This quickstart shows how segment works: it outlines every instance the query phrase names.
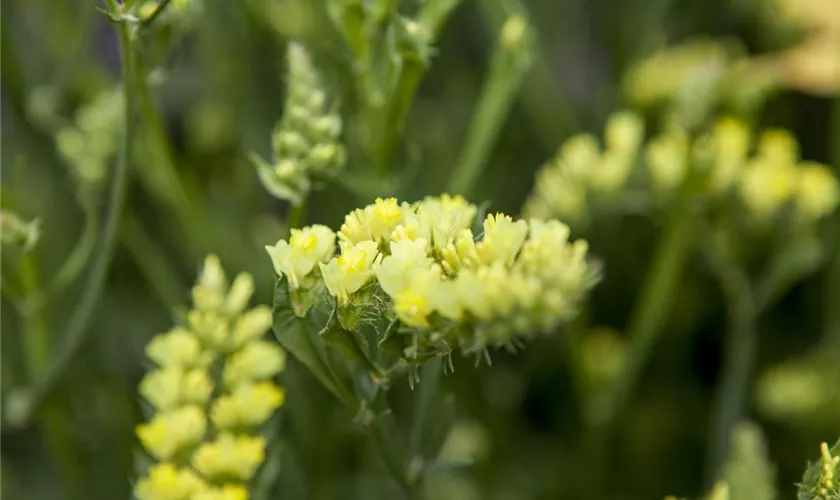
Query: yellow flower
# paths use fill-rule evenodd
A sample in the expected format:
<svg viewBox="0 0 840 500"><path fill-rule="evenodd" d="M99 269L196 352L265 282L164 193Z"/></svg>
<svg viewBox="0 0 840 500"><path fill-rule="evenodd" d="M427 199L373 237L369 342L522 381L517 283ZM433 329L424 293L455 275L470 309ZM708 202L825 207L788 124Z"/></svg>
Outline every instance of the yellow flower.
<svg viewBox="0 0 840 500"><path fill-rule="evenodd" d="M147 374L141 382L139 390L141 395L145 398L159 411L171 410L180 406L191 403L204 406L207 402L213 389L213 383L206 369L197 369L186 371L177 367L168 367Z"/></svg>
<svg viewBox="0 0 840 500"><path fill-rule="evenodd" d="M441 250L442 266L445 271L450 275L454 275L462 269L474 267L478 264L478 256L473 234L471 230L467 229L463 229L457 233L454 239L446 247Z"/></svg>
<svg viewBox="0 0 840 500"><path fill-rule="evenodd" d="M203 311L216 310L220 308L224 300L224 296L226 284L225 274L218 257L214 255L207 256L198 281L192 291L193 301L196 309Z"/></svg>
<svg viewBox="0 0 840 500"><path fill-rule="evenodd" d="M272 261L276 273L281 276L286 276L292 289L298 288L302 279L306 277L314 268L316 264L329 260L334 253L335 233L327 227L322 225L315 225L297 229L292 229L289 241L280 240L273 247L267 246L266 249Z"/></svg>
<svg viewBox="0 0 840 500"><path fill-rule="evenodd" d="M584 181L590 177L595 166L601 155L598 140L590 134L578 134L566 140L559 149L555 163L547 167L550 169L561 170L567 175L575 180Z"/></svg>
<svg viewBox="0 0 840 500"><path fill-rule="evenodd" d="M277 345L271 342L263 341L255 341L247 344L239 351L231 355L226 362L224 370L224 381L229 387L245 382L265 380L273 377L283 370L285 363L285 352Z"/></svg>
<svg viewBox="0 0 840 500"><path fill-rule="evenodd" d="M470 227L477 211L476 206L467 203L461 196L452 197L443 194L440 198L434 197L427 197L417 205L416 218L420 220L427 229L424 236L431 238L430 243L438 250L444 248L450 243L457 233Z"/></svg>
<svg viewBox="0 0 840 500"><path fill-rule="evenodd" d="M320 265L322 277L327 288L332 295L338 298L340 304L347 301L350 295L363 286L373 274L373 265L378 255L378 243L369 240L357 243L353 245L342 242L340 256Z"/></svg>
<svg viewBox="0 0 840 500"><path fill-rule="evenodd" d="M740 195L748 210L758 218L765 218L771 216L786 202L792 197L797 187L797 175L796 170L792 164L761 159L752 159L747 164L740 185Z"/></svg>
<svg viewBox="0 0 840 500"><path fill-rule="evenodd" d="M146 353L149 358L157 364L163 367L188 367L193 366L198 362L201 349L200 343L196 335L183 328L174 328L170 332L158 335L151 340L146 348Z"/></svg>
<svg viewBox="0 0 840 500"><path fill-rule="evenodd" d="M218 488L210 488L202 491L193 496L191 500L249 500L248 490L244 486L233 484L226 484Z"/></svg>
<svg viewBox="0 0 840 500"><path fill-rule="evenodd" d="M235 315L242 313L247 307L250 299L254 291L253 277L247 273L240 273L235 279L230 288L224 304L224 309L228 314Z"/></svg>
<svg viewBox="0 0 840 500"><path fill-rule="evenodd" d="M499 213L495 215L489 213L484 222L484 237L476 246L478 256L480 261L485 264L497 261L501 262L508 266L512 264L527 235L528 229L527 223L522 220L515 221L509 216Z"/></svg>
<svg viewBox="0 0 840 500"><path fill-rule="evenodd" d="M138 437L146 449L156 458L162 460L168 459L177 453L194 445L203 439L206 428L206 421L205 414L199 406L186 406L170 412L157 414L150 423L139 425L136 430Z"/></svg>
<svg viewBox="0 0 840 500"><path fill-rule="evenodd" d="M204 311L193 309L187 315L187 319L190 329L195 332L202 342L209 345L214 349L219 349L225 347L229 340L230 332L228 316L219 311Z"/></svg>
<svg viewBox="0 0 840 500"><path fill-rule="evenodd" d="M388 199L377 198L374 203L370 208L370 229L371 235L377 242L387 240L395 228L402 222L404 214L408 211L407 205L400 205L396 198L386 198Z"/></svg>
<svg viewBox="0 0 840 500"><path fill-rule="evenodd" d="M619 153L625 156L635 155L639 148L644 137L644 123L640 117L636 113L629 111L621 111L612 114L609 118L606 126L604 135L606 148L612 152Z"/></svg>
<svg viewBox="0 0 840 500"><path fill-rule="evenodd" d="M407 288L400 290L393 296L394 310L404 324L417 327L425 327L429 325L428 316L432 314L440 302L440 296L441 272L439 267L435 265L427 269L415 269L411 272Z"/></svg>
<svg viewBox="0 0 840 500"><path fill-rule="evenodd" d="M742 121L731 118L724 118L717 123L714 129L713 136L715 156L711 174L711 188L715 191L727 190L735 181L746 160L751 143L748 127Z"/></svg>
<svg viewBox="0 0 840 500"><path fill-rule="evenodd" d="M250 480L264 460L265 441L262 437L238 436L222 432L214 442L203 444L193 455L192 464L198 471L206 477L213 479L231 477L244 481Z"/></svg>
<svg viewBox="0 0 840 500"><path fill-rule="evenodd" d="M830 214L836 209L840 200L840 188L836 177L828 167L812 162L802 162L798 168L799 178L796 188L796 204L802 214L811 219L817 219Z"/></svg>
<svg viewBox="0 0 840 500"><path fill-rule="evenodd" d="M260 338L263 335L271 328L272 322L272 314L271 309L267 306L261 305L247 311L238 317L234 324L232 334L232 347L237 348L254 339Z"/></svg>
<svg viewBox="0 0 840 500"><path fill-rule="evenodd" d="M789 131L780 129L772 129L764 132L759 139L757 146L757 156L766 161L778 165L793 165L799 160L799 147L795 137Z"/></svg>
<svg viewBox="0 0 840 500"><path fill-rule="evenodd" d="M370 229L370 219L371 213L369 209L355 209L345 216L344 222L337 234L340 241L351 243L356 243L367 240L373 239Z"/></svg>
<svg viewBox="0 0 840 500"><path fill-rule="evenodd" d="M135 488L135 495L138 500L193 500L201 497L195 496L207 487L200 478L188 468L177 468L172 464L164 462L151 467L148 476L139 480Z"/></svg>
<svg viewBox="0 0 840 500"><path fill-rule="evenodd" d="M688 156L689 142L687 134L682 129L675 129L656 137L649 142L646 148L645 155L649 173L656 188L665 191L673 190L681 184L687 173L688 167Z"/></svg>
<svg viewBox="0 0 840 500"><path fill-rule="evenodd" d="M243 383L235 387L232 393L220 396L215 402L211 411L211 418L216 429L226 429L247 426L255 426L264 423L278 407L282 406L285 399L285 393L281 388L270 382L261 382L256 384L248 383Z"/></svg>
<svg viewBox="0 0 840 500"><path fill-rule="evenodd" d="M401 291L409 287L411 276L415 269L429 269L434 261L426 252L427 241L423 239L415 240L401 240L390 243L391 254L383 258L380 263L375 266L374 272L382 289L392 297Z"/></svg>

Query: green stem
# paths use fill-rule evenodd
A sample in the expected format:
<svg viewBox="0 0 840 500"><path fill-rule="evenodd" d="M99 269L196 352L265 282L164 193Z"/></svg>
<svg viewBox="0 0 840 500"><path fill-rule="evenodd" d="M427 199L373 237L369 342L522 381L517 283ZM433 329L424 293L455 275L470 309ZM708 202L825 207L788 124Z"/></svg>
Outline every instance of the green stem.
<svg viewBox="0 0 840 500"><path fill-rule="evenodd" d="M174 212L179 221L192 240L201 248L205 247L198 217L177 170L176 163L163 120L152 98L144 65L138 54L134 53L135 68L131 76L136 88L136 97L144 132L144 139L154 158L153 165L141 168L142 179L150 190L161 198Z"/></svg>
<svg viewBox="0 0 840 500"><path fill-rule="evenodd" d="M167 6L171 0L161 0L159 4L158 4L153 12L147 17L141 21L141 26L147 26L151 24L164 10Z"/></svg>
<svg viewBox="0 0 840 500"><path fill-rule="evenodd" d="M385 427L384 422L374 422L369 428L369 434L373 448L377 453L385 465L391 478L396 482L406 499L411 500L417 498L418 492L414 484L409 481L406 472L406 467L401 461L394 446L391 446Z"/></svg>
<svg viewBox="0 0 840 500"><path fill-rule="evenodd" d="M433 398L436 393L439 382L442 369L442 357L436 357L423 364L418 393L415 399L414 415L409 440L408 454L409 460L414 460L420 452L420 447L422 439L424 435L426 417Z"/></svg>
<svg viewBox="0 0 840 500"><path fill-rule="evenodd" d="M694 230L693 215L687 206L678 208L654 253L653 263L642 289L641 296L632 313L627 330L629 342L627 357L623 370L606 394L601 408L595 408L591 416L596 427L611 425L616 415L622 408L640 377L643 370L647 364L657 339L670 313L683 272L684 265L690 253Z"/></svg>
<svg viewBox="0 0 840 500"><path fill-rule="evenodd" d="M290 233L292 229L300 228L303 224L306 216L307 202L305 198L300 204L291 206L286 218L286 223L287 233Z"/></svg>
<svg viewBox="0 0 840 500"><path fill-rule="evenodd" d="M24 336L27 366L28 382L34 381L50 362L50 336L43 320L38 281L37 266L33 252L25 252L21 261L21 280L25 295L27 305L24 316ZM64 429L64 414L58 401L51 401L46 404L39 419L39 423L46 446L59 469L65 493L71 496L74 490L72 486L80 476L78 460L74 453L75 448Z"/></svg>
<svg viewBox="0 0 840 500"><path fill-rule="evenodd" d="M835 306L840 303L840 241L838 241L835 258L827 277L826 294L827 296L826 305L825 336L826 341L831 345L840 350L840 307ZM835 218L840 220L840 216Z"/></svg>
<svg viewBox="0 0 840 500"><path fill-rule="evenodd" d="M512 42L504 36L505 26L495 48L490 73L483 87L467 133L465 142L449 183L448 189L451 193L467 195L485 167L489 156L497 139L502 126L506 120L524 75L530 65L530 28L525 23L524 32L519 34L520 39Z"/></svg>
<svg viewBox="0 0 840 500"><path fill-rule="evenodd" d="M712 260L726 300L729 319L728 329L724 345L722 378L715 398L708 455L705 485L710 488L719 477L720 470L727 457L733 429L743 414L749 383L756 357L757 345L757 332L755 324L757 312L749 280L742 270L730 259L727 252L719 252Z"/></svg>
<svg viewBox="0 0 840 500"><path fill-rule="evenodd" d="M90 331L90 327L101 298L116 245L116 239L126 197L127 173L131 150L131 142L134 130L133 119L134 89L131 82L135 69L133 43L129 25L125 22L116 24L119 35L121 59L123 63L123 89L125 96L125 120L120 154L114 174L110 191L110 198L103 230L103 235L99 251L92 265L88 280L79 302L68 321L66 330L61 337L63 344L52 363L35 384L19 413L12 418L15 424L24 424L31 419L64 376L66 370L84 343ZM108 0L108 5L113 12L118 12L119 6L116 0Z"/></svg>
<svg viewBox="0 0 840 500"><path fill-rule="evenodd" d="M21 256L20 272L22 288L25 295L26 306L24 310L25 332L24 338L26 355L27 371L30 380L34 379L43 367L48 364L50 355L50 340L47 330L44 325L40 314L41 309L35 301L39 295L37 268L33 252L26 252Z"/></svg>
<svg viewBox="0 0 840 500"><path fill-rule="evenodd" d="M60 294L78 278L84 270L92 255L95 248L98 234L98 218L95 208L87 205L84 209L85 222L82 235L70 254L56 274L54 279L43 292L39 300L39 306L42 307L53 298Z"/></svg>

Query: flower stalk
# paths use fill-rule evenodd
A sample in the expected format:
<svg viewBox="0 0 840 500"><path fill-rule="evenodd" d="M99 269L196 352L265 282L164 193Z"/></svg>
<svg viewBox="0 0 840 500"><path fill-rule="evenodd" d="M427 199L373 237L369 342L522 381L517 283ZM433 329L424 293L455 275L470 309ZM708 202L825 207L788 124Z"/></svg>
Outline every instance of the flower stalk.
<svg viewBox="0 0 840 500"><path fill-rule="evenodd" d="M90 327L100 301L115 250L119 226L125 203L128 171L134 130L134 111L135 91L131 82L137 67L130 24L124 22L115 24L119 36L120 54L123 68L124 124L119 157L113 177L100 246L95 259L92 264L88 280L79 302L68 321L66 330L60 338L64 339L63 346L55 351L56 356L29 392L21 394L21 405L15 408L16 415L6 415L10 422L16 425L25 425L51 394L90 333ZM120 12L121 8L116 0L108 0L108 5L112 12Z"/></svg>

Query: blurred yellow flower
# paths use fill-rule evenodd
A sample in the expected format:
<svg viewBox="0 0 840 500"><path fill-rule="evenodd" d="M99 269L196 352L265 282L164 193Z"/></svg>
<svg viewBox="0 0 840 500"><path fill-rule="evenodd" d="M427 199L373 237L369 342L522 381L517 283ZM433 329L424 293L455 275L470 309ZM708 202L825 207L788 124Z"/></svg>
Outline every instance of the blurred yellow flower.
<svg viewBox="0 0 840 500"><path fill-rule="evenodd" d="M207 487L203 481L189 468L178 468L170 463L164 462L154 465L150 469L148 477L142 478L138 481L134 491L137 500L195 500Z"/></svg>
<svg viewBox="0 0 840 500"><path fill-rule="evenodd" d="M199 406L189 405L168 412L157 414L150 423L139 425L136 430L138 437L146 449L156 458L160 460L166 460L200 442L204 437L206 429L206 417L204 411Z"/></svg>
<svg viewBox="0 0 840 500"><path fill-rule="evenodd" d="M214 442L204 444L193 454L192 465L204 476L212 479L233 477L243 481L250 480L264 460L265 440L261 437L254 437L243 435L235 436L229 433L221 433Z"/></svg>
<svg viewBox="0 0 840 500"><path fill-rule="evenodd" d="M235 387L231 393L220 396L215 402L211 411L211 418L214 425L217 429L228 429L259 425L265 422L277 408L281 406L286 398L283 389L270 382L242 383Z"/></svg>

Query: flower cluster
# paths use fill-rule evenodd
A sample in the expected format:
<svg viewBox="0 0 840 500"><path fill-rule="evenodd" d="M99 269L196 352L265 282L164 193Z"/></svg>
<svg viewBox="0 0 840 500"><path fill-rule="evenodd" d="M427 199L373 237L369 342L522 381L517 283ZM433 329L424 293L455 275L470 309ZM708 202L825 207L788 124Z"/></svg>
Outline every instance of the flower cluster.
<svg viewBox="0 0 840 500"><path fill-rule="evenodd" d="M345 163L345 151L340 139L342 121L336 105L329 101L327 91L320 75L303 45L293 42L288 45L288 95L282 120L277 124L272 137L274 160L273 166L258 156L251 155L265 189L273 195L297 205L301 203L312 187L312 181L332 178Z"/></svg>
<svg viewBox="0 0 840 500"><path fill-rule="evenodd" d="M137 434L144 447L158 463L150 468L148 476L137 482L135 493L140 500L243 500L248 498L247 484L264 460L265 440L255 432L284 401L284 391L271 380L284 368L285 355L280 346L261 339L271 324L271 310L262 306L246 310L253 291L252 277L245 273L238 275L228 289L224 273L217 258L211 255L206 260L202 274L192 293L195 308L187 314L188 324L157 336L147 345L146 354L157 366L140 383L140 393L157 412L150 422L138 426Z"/></svg>
<svg viewBox="0 0 840 500"><path fill-rule="evenodd" d="M791 134L782 130L769 130L762 134L757 145L755 155L743 164L743 173L739 186L740 197L748 211L758 218L767 219L778 213L781 208L787 205L792 205L795 213L807 220L815 220L830 214L836 209L840 200L840 189L836 178L829 167L811 161L800 161L797 142Z"/></svg>
<svg viewBox="0 0 840 500"><path fill-rule="evenodd" d="M625 111L613 114L608 120L605 131L604 146L602 151L597 138L589 134L576 135L567 140L560 148L555 158L541 168L537 175L534 190L523 208L524 214L528 217L548 218L558 216L574 221L580 220L584 215L590 198L615 194L624 186L633 170L644 135L644 124L639 116Z"/></svg>
<svg viewBox="0 0 840 500"><path fill-rule="evenodd" d="M756 109L778 84L778 72L758 59L748 57L745 48L733 40L701 39L686 40L683 44L663 48L640 61L628 70L622 82L623 90L630 102L639 107L648 108L663 108L669 121L677 125L694 129L699 127L711 116L722 108L746 111Z"/></svg>
<svg viewBox="0 0 840 500"><path fill-rule="evenodd" d="M749 127L741 121L727 117L719 120L708 132L700 134L693 141L685 129L672 124L645 144L643 158L644 171L638 175L641 192L657 198L670 199L692 175L700 188L692 190L692 195L704 200L734 196L753 222L768 223L788 208L799 221L812 222L831 214L840 203L840 186L830 167L814 162L800 160L796 139L788 131L771 129L762 132L754 147ZM524 211L527 216L545 217L560 216L578 222L585 216L588 203L598 202L602 205L616 204L620 198L613 195L634 175L632 169L643 138L643 125L638 117L622 111L610 118L606 131L606 150L601 153L596 139L588 135L573 136L562 145L556 158L538 172L533 193L525 204Z"/></svg>
<svg viewBox="0 0 840 500"><path fill-rule="evenodd" d="M834 500L840 497L840 441L830 448L828 444L823 442L820 447L821 455L820 460L810 465L806 471L799 487L799 498L803 500Z"/></svg>
<svg viewBox="0 0 840 500"><path fill-rule="evenodd" d="M95 190L104 183L107 177L109 163L116 153L120 130L124 111L122 89L116 88L102 93L92 101L77 110L74 124L61 127L56 134L55 139L59 153L70 166L72 173L81 189L91 188Z"/></svg>
<svg viewBox="0 0 840 500"><path fill-rule="evenodd" d="M594 283L595 273L586 260L587 245L585 241L569 242L569 228L558 221L516 220L504 214L490 214L483 221L482 237L477 239L472 228L478 209L459 196L441 195L412 204L399 202L395 199L377 199L373 204L350 212L336 234L324 226L313 226L293 231L290 239L267 248L277 274L285 278L291 290L299 294L301 287L312 289L322 283L340 311L361 311L362 317L376 317L398 322L401 328L388 331L410 334L400 354L407 359L415 359L422 352L450 352L457 344L469 349L508 344L516 337L550 329L572 317L582 297ZM334 256L336 238L341 252ZM352 321L346 321L345 327L352 328Z"/></svg>

